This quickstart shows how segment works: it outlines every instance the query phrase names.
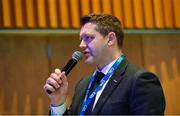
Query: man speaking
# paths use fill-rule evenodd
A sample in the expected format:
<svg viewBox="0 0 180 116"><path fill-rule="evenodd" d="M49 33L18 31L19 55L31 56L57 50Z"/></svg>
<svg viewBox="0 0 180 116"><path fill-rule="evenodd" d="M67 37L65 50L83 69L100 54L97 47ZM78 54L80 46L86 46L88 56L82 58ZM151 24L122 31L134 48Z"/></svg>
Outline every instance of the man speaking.
<svg viewBox="0 0 180 116"><path fill-rule="evenodd" d="M82 17L81 21L80 38L80 48L81 48L85 58L85 62L90 65L95 65L96 67L95 71L90 75L81 79L77 84L70 108L66 108L66 102L68 87L67 75L65 70L55 69L55 73L54 71L47 80L44 86L44 90L47 94L50 99L51 103L51 109L50 111L51 115L64 115L62 114L71 115L160 115L164 114L165 106L165 99L163 91L160 82L156 76L152 73L145 70L140 69L133 65L128 62L125 55L122 51L122 47L124 36L121 23L116 17L111 15L105 14L90 14L90 15Z"/></svg>

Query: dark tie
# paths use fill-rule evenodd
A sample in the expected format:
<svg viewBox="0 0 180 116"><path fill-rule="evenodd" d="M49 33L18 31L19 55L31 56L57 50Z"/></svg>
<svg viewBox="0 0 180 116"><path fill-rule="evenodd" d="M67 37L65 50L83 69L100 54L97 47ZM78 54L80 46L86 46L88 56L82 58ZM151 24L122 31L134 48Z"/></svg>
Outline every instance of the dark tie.
<svg viewBox="0 0 180 116"><path fill-rule="evenodd" d="M105 75L101 72L97 71L95 77L94 82L91 87L90 90L89 94L87 95L90 96L91 94L96 88L100 83L100 82ZM95 99L96 96L95 96L89 105L86 111L86 114L90 115L92 112L92 110Z"/></svg>

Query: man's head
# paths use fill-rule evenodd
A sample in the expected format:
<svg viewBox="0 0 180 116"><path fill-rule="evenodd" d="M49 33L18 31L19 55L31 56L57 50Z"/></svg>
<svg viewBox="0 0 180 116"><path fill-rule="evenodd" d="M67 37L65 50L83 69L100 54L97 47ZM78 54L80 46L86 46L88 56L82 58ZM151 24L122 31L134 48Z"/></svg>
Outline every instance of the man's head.
<svg viewBox="0 0 180 116"><path fill-rule="evenodd" d="M90 22L95 24L97 25L96 29L101 35L105 37L106 36L107 36L109 32L114 32L116 35L118 42L119 49L120 48L122 48L123 41L124 37L123 28L122 30L122 25L118 18L112 15L108 14L90 14L81 18L81 26L84 26L85 24Z"/></svg>
<svg viewBox="0 0 180 116"><path fill-rule="evenodd" d="M97 65L100 69L101 68L111 61L119 57L122 46L123 34L121 25L119 20L115 17L111 15L103 14L92 14L82 18L81 22L82 24L80 31L80 38L81 42L80 44L80 48L82 48L84 54L86 59L86 63L91 64Z"/></svg>

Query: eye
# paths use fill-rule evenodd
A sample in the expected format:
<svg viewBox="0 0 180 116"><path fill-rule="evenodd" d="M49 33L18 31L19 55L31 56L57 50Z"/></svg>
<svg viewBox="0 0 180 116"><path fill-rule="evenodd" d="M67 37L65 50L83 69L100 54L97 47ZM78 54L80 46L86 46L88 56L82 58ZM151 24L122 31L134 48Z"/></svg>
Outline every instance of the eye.
<svg viewBox="0 0 180 116"><path fill-rule="evenodd" d="M84 34L80 36L80 40L86 42L84 43L89 44L93 39L94 41L95 36L91 34Z"/></svg>
<svg viewBox="0 0 180 116"><path fill-rule="evenodd" d="M84 40L87 44L91 42L91 41L96 37L88 35L86 36L85 36Z"/></svg>

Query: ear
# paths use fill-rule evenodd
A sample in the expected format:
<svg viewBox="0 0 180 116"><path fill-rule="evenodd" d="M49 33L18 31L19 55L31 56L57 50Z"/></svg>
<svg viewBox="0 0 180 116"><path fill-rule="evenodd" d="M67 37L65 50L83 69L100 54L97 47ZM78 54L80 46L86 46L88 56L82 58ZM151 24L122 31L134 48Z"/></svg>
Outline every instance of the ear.
<svg viewBox="0 0 180 116"><path fill-rule="evenodd" d="M111 46L115 45L116 41L116 34L113 32L109 32L108 36L108 40L107 38L108 42L107 40L109 46Z"/></svg>

